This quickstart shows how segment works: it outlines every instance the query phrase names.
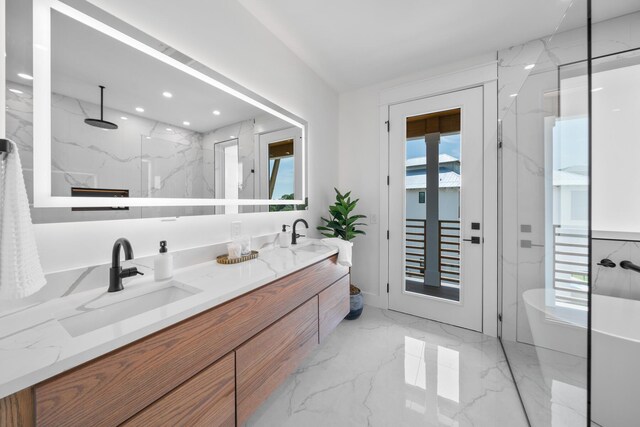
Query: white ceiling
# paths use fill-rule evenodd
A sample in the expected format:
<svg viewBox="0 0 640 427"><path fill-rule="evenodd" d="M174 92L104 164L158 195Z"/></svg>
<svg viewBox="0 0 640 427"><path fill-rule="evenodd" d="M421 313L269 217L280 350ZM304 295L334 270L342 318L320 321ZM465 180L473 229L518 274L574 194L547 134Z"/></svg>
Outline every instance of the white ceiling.
<svg viewBox="0 0 640 427"><path fill-rule="evenodd" d="M431 67L481 55L551 34L560 26L561 31L586 25L586 1L557 0L306 0L237 0L339 93L397 77L424 71ZM638 0L598 0L597 14L602 19L638 9ZM567 8L573 4L571 10L564 17Z"/></svg>

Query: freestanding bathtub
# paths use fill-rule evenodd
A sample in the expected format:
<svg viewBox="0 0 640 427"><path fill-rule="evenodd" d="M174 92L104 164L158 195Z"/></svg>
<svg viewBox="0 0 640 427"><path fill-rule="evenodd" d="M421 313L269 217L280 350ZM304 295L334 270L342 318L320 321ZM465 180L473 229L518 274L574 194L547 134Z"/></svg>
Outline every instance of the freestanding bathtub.
<svg viewBox="0 0 640 427"><path fill-rule="evenodd" d="M591 386L592 420L604 427L624 427L640 425L640 301L600 295L592 295L592 379ZM544 289L534 289L523 292L523 297L534 341L536 345L581 356L586 345L586 318L578 313L572 313L552 307L546 307Z"/></svg>

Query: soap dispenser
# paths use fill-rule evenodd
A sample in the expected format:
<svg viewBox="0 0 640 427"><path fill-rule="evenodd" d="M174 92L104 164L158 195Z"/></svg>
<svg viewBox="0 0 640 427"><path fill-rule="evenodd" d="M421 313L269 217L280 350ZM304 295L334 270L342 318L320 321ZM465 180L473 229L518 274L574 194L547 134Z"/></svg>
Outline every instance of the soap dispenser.
<svg viewBox="0 0 640 427"><path fill-rule="evenodd" d="M282 225L282 230L279 234L278 236L279 246L282 248L286 248L290 247L291 243L291 232L287 231L287 227L291 227L288 225Z"/></svg>
<svg viewBox="0 0 640 427"><path fill-rule="evenodd" d="M160 247L159 254L155 256L154 263L154 275L155 281L160 281L168 279L173 276L173 258L172 254L169 254L167 248L167 242L163 240L164 241L160 241Z"/></svg>

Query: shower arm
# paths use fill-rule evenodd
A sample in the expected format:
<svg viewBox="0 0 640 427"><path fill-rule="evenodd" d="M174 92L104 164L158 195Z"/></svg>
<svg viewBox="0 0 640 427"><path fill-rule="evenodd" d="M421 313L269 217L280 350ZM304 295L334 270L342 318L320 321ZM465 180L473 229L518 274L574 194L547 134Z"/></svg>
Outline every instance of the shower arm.
<svg viewBox="0 0 640 427"><path fill-rule="evenodd" d="M100 119L101 121L104 120L103 113L104 104L103 103L103 97L105 86L99 85L101 91L100 94L100 105L101 109L100 114L101 112Z"/></svg>
<svg viewBox="0 0 640 427"><path fill-rule="evenodd" d="M625 260L620 263L620 267L621 267L624 269L631 270L635 272L640 273L640 266L637 265L630 261L626 260Z"/></svg>

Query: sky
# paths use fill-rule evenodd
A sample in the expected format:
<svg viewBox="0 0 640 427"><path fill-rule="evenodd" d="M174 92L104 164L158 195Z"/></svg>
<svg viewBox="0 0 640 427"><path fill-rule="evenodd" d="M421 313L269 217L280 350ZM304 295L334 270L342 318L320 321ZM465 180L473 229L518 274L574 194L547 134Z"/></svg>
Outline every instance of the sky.
<svg viewBox="0 0 640 427"><path fill-rule="evenodd" d="M441 136L440 149L440 154L448 154L460 160L460 133L457 134L447 135ZM406 151L406 158L409 159L422 157L426 157L426 147L424 142L424 138L419 138L415 139L407 140Z"/></svg>
<svg viewBox="0 0 640 427"><path fill-rule="evenodd" d="M294 175L294 156L281 159L273 195L272 200L280 199L284 194L291 194L295 192ZM274 160L270 160L269 171L269 176L273 167Z"/></svg>

